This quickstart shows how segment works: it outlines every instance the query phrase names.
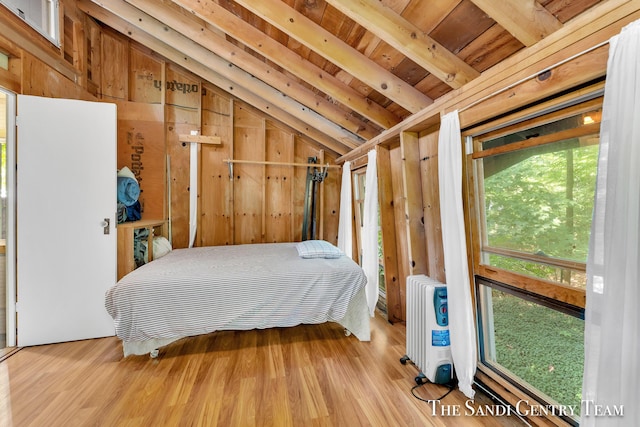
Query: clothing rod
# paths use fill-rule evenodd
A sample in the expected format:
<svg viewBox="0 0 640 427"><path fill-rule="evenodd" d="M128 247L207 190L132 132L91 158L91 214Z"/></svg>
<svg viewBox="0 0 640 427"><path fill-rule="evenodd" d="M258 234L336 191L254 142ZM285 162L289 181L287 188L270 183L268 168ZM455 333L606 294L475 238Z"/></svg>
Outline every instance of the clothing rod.
<svg viewBox="0 0 640 427"><path fill-rule="evenodd" d="M317 163L303 163L285 162L263 161L241 160L226 159L222 161L229 164L233 163L250 164L272 165L277 166L286 166L305 167L309 167L336 168L341 168L341 165L332 165L328 163L324 165Z"/></svg>
<svg viewBox="0 0 640 427"><path fill-rule="evenodd" d="M509 90L545 72L549 71L574 59L588 53L609 43L609 39L605 41L597 44L585 50L566 58L559 62L545 68L512 84L498 90L462 108L458 112L460 113L504 92Z"/></svg>

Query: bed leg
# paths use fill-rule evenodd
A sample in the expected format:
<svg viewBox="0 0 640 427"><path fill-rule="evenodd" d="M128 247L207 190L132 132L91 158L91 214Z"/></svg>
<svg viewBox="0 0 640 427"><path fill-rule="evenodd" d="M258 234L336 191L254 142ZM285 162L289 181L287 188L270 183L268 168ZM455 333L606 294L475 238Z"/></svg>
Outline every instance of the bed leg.
<svg viewBox="0 0 640 427"><path fill-rule="evenodd" d="M345 328L344 330L345 336L350 336L351 334L351 332L347 329Z"/></svg>
<svg viewBox="0 0 640 427"><path fill-rule="evenodd" d="M150 358L154 359L158 357L159 353L159 351L158 349L154 349L149 353L150 357Z"/></svg>

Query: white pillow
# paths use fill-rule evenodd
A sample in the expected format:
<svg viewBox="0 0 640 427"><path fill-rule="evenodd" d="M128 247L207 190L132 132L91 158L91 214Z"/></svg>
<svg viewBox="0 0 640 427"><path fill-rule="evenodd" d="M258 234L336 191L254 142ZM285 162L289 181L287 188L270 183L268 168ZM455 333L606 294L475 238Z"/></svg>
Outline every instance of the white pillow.
<svg viewBox="0 0 640 427"><path fill-rule="evenodd" d="M338 258L344 255L342 251L327 241L321 240L308 240L297 243L296 248L300 257L309 259L310 258L322 258L333 259Z"/></svg>

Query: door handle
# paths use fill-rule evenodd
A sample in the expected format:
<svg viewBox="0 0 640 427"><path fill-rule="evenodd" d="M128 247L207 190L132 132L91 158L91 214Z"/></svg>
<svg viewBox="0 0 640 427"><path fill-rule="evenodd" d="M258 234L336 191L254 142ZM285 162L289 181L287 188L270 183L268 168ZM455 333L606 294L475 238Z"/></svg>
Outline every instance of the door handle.
<svg viewBox="0 0 640 427"><path fill-rule="evenodd" d="M101 224L102 228L103 226L103 231L105 235L111 234L110 233L110 218L104 218L103 222Z"/></svg>

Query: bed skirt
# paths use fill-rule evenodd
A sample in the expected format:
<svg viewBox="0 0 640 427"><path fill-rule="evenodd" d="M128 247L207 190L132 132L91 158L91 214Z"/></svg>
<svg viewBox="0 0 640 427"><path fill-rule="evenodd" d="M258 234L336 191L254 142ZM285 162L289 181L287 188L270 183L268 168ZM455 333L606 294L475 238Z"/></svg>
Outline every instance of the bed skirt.
<svg viewBox="0 0 640 427"><path fill-rule="evenodd" d="M366 298L365 288L357 292L350 303L346 313L344 317L336 322L345 328L345 330L352 334L361 341L370 341L370 318ZM177 337L165 339L151 339L143 341L122 341L123 347L124 357L131 355L137 355L152 354L160 348L179 340L188 337Z"/></svg>

